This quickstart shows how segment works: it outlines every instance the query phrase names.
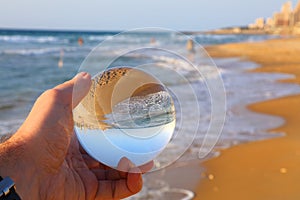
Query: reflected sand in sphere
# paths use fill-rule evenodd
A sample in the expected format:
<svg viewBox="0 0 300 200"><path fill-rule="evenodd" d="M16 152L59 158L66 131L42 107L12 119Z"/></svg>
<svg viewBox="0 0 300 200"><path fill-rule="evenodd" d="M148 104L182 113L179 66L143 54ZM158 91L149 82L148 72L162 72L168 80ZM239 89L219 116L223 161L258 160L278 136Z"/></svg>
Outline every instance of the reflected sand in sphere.
<svg viewBox="0 0 300 200"><path fill-rule="evenodd" d="M74 110L74 117L76 134L81 144L90 155L99 161L112 167L116 167L119 160L124 156L128 158L137 165L143 164L155 158L161 152L171 139L175 126L175 110L172 98L161 82L149 74L139 69L127 67L121 67L119 68L111 68L95 76L92 81L92 85L88 94Z"/></svg>

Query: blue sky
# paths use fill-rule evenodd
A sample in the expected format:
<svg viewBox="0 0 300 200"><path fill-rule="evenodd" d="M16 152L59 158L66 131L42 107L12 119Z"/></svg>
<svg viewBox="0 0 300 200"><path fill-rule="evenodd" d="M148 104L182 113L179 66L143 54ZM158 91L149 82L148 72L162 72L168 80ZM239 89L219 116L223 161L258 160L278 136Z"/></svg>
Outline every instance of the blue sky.
<svg viewBox="0 0 300 200"><path fill-rule="evenodd" d="M185 0L108 0L106 1L100 0L6 0L1 0L0 9L0 28L23 28L46 29L62 29L85 30L122 30L145 27L160 27L178 30L205 30L236 25L242 25L249 24L258 17L267 17L272 15L274 11L279 11L281 6L286 0ZM292 0L293 7L299 0Z"/></svg>

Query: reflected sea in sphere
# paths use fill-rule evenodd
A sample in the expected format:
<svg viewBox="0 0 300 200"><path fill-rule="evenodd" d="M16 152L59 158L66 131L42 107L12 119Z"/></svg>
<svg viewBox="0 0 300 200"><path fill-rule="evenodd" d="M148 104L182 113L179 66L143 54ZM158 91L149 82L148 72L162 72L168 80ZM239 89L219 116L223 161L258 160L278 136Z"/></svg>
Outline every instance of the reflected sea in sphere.
<svg viewBox="0 0 300 200"><path fill-rule="evenodd" d="M88 154L97 160L111 167L116 167L119 161L122 157L126 157L132 161L137 166L147 163L157 157L171 139L175 126L175 110L172 98L164 85L158 79L146 72L137 68L125 67L115 67L93 76L91 89L87 95L73 111L75 126L75 131L81 144Z"/></svg>

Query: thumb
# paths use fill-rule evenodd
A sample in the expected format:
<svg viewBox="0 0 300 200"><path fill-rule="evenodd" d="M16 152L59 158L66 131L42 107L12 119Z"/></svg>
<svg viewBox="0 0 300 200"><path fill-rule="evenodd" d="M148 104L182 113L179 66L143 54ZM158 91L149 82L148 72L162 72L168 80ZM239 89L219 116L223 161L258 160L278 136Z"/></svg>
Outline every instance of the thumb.
<svg viewBox="0 0 300 200"><path fill-rule="evenodd" d="M91 78L88 73L82 72L77 75L72 79L49 90L45 92L38 98L33 107L29 115L24 123L21 128L28 130L25 132L31 132L35 131L52 129L58 125L72 126L71 123L66 123L61 121L72 122L72 108L74 108L88 92L91 84ZM68 127L66 128L70 129L73 127Z"/></svg>
<svg viewBox="0 0 300 200"><path fill-rule="evenodd" d="M55 169L59 167L63 161L68 149L73 132L73 126L72 107L76 106L88 92L91 84L91 78L88 73L82 72L77 75L72 79L45 92L38 98L26 120L15 135L27 142L28 151L32 152L31 155L36 155L37 158L43 158L37 160L47 166L48 169Z"/></svg>
<svg viewBox="0 0 300 200"><path fill-rule="evenodd" d="M70 101L72 101L72 108L75 108L79 103L86 95L88 92L91 85L91 77L88 73L84 72L80 72L82 73L77 74L74 78L66 82L55 87L54 90L56 90L62 93L62 97L61 98L62 100L66 100L65 104L70 104Z"/></svg>

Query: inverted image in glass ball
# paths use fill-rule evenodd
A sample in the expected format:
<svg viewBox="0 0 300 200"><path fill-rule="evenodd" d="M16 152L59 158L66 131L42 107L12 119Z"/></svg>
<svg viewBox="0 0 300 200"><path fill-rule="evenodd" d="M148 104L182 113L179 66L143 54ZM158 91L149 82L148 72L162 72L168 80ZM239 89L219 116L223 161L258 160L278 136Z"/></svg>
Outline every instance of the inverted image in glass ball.
<svg viewBox="0 0 300 200"><path fill-rule="evenodd" d="M107 69L107 70L93 77L91 89L87 95L77 107L73 110L76 134L79 140L84 149L94 158L102 163L115 168L122 157L126 157L132 161L137 166L144 164L152 160L166 147L172 136L175 126L175 110L172 98L163 84L153 76L140 69L128 67L117 67Z"/></svg>

